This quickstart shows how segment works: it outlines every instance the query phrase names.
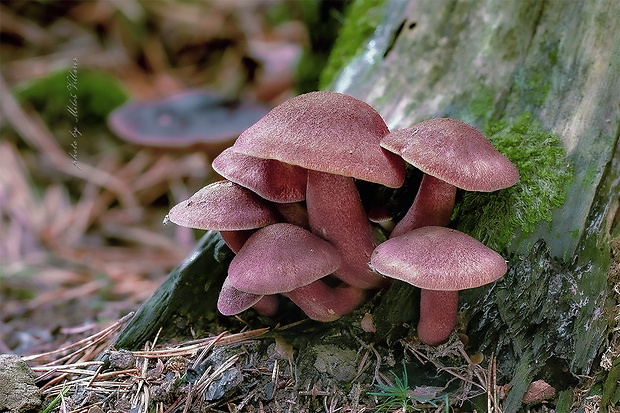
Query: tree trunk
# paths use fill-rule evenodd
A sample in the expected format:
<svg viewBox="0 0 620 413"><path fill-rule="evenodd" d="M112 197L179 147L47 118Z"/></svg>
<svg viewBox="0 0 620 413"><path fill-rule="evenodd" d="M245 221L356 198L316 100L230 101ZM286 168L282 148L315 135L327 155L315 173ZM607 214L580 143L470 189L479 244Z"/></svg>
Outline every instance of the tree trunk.
<svg viewBox="0 0 620 413"><path fill-rule="evenodd" d="M460 119L476 126L520 168L521 181L517 188L484 195L460 193L451 226L471 234L508 257L510 272L490 287L461 292L461 307L471 350L497 355L499 382L510 384L504 412L519 410L522 396L533 379L544 379L560 391L558 406L570 406L573 375L590 375L603 349L612 304L606 277L610 261L609 238L620 233L616 214L620 176L618 142L620 90L620 3L614 0L561 1L438 0L374 2L372 13L382 13L383 17L370 39L363 39L356 54L326 88L359 97L380 111L391 130L408 127L427 118L444 116ZM416 326L419 291L398 282L360 311L339 321L311 329L293 339L300 350L359 320L364 312L372 313L379 343L391 343L411 333L408 326ZM177 282L170 281L184 272L176 270L134 319L133 325L149 322L151 335L154 326L169 322L173 310L163 313L160 304L181 293ZM402 189L377 195L377 187L360 184L360 192L367 203L383 199L397 216L402 216L414 198L416 174ZM137 335L131 324L116 344L131 347L139 345L148 335ZM222 278L226 268L219 264L209 277ZM213 256L215 244L208 244L200 251ZM205 285L204 278L190 280L197 289ZM194 323L201 319L190 315L187 322ZM362 24L352 19L346 25Z"/></svg>
<svg viewBox="0 0 620 413"><path fill-rule="evenodd" d="M525 153L535 136L549 140L548 131L558 138L573 169L573 176L562 204L553 209L549 221L533 222L528 231L516 226L505 250L512 255L509 273L493 287L463 294L462 307L466 310L472 347L498 354L502 374L513 381L504 411L515 411L531 379L553 376L566 367L566 374L589 374L606 336L610 307L607 280L609 261L609 236L618 200L618 152L612 162L618 138L620 90L620 32L619 27L620 3L613 1L542 1L506 2L489 0L469 2L442 1L388 2L385 7L386 19L362 51L332 83L333 89L365 100L379 110L392 130L405 127L430 117L449 116L469 122L484 130L497 121L508 129L517 121L522 140L516 148ZM521 177L529 184L549 173L542 164ZM494 240L491 229L479 231L470 225L463 225L482 240ZM456 214L454 225L459 229L464 215ZM515 162L521 170L527 160ZM504 152L513 150L509 147L499 147ZM521 213L530 214L526 207Z"/></svg>

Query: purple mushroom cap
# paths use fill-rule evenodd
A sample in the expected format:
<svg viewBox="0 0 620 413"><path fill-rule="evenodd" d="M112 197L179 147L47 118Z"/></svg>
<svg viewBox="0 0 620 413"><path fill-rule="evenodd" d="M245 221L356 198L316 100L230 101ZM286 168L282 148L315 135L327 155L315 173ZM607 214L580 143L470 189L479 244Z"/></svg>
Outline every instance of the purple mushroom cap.
<svg viewBox="0 0 620 413"><path fill-rule="evenodd" d="M438 226L426 226L411 231L404 235L385 241L376 248L371 258L371 265L379 272L389 277L401 280L423 289L445 291L455 291L478 287L497 280L507 271L506 261L501 255L470 236L456 230Z"/></svg>
<svg viewBox="0 0 620 413"><path fill-rule="evenodd" d="M243 247L230 263L228 274L231 285L242 291L263 295L288 292L312 283L332 273L341 264L341 257L337 250L327 242L308 231L294 225L286 223L277 223L260 229L250 237Z"/></svg>
<svg viewBox="0 0 620 413"><path fill-rule="evenodd" d="M217 307L221 314L228 316L238 314L254 306L259 314L270 316L276 313L278 304L278 300L276 296L269 295L265 296L244 292L235 288L230 284L230 280L226 278L223 284L218 298Z"/></svg>
<svg viewBox="0 0 620 413"><path fill-rule="evenodd" d="M389 131L380 115L368 104L351 96L333 92L319 91L301 95L282 103L241 134L234 145L235 151L252 156L272 159L311 170L352 177L393 187L400 187L404 181L405 169L403 161L393 154L380 148L379 142Z"/></svg>
<svg viewBox="0 0 620 413"><path fill-rule="evenodd" d="M213 160L212 166L215 171L227 179L252 190L263 198L273 202L285 203L296 202L305 200L306 194L307 170L298 166L287 164L276 160L253 157L236 152L233 148L227 148Z"/></svg>
<svg viewBox="0 0 620 413"><path fill-rule="evenodd" d="M237 136L267 113L268 109L261 105L246 103L232 104L216 94L202 91L187 91L153 101L126 104L118 108L111 113L108 120L109 128L120 137L132 143L163 148L185 148L200 144L206 147L212 146L218 148L215 154L232 144Z"/></svg>
<svg viewBox="0 0 620 413"><path fill-rule="evenodd" d="M419 123L409 128L393 131L384 137L381 142L382 147L401 156L405 160L424 172L459 188L470 191L491 192L514 185L519 179L519 173L515 166L489 142L485 136L476 129L468 124L461 121L449 118L434 118Z"/></svg>
<svg viewBox="0 0 620 413"><path fill-rule="evenodd" d="M202 188L188 199L174 206L168 214L168 219L176 224L192 228L208 230L231 231L254 229L278 222L279 218L275 212L271 209L267 202L251 191L230 181L223 180L213 183Z"/></svg>

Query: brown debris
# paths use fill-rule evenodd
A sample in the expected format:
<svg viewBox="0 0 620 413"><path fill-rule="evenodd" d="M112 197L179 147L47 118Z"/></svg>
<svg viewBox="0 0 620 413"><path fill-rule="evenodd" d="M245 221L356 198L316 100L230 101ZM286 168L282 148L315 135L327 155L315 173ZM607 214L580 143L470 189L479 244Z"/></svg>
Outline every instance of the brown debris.
<svg viewBox="0 0 620 413"><path fill-rule="evenodd" d="M537 404L543 401L548 400L556 396L556 392L555 388L550 385L543 380L538 380L531 383L527 390L522 399L523 403L528 404Z"/></svg>

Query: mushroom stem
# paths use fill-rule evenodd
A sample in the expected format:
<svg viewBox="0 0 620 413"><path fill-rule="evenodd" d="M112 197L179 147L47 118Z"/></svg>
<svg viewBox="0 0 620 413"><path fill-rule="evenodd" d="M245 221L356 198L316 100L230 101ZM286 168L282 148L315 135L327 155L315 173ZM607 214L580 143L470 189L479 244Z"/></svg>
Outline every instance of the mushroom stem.
<svg viewBox="0 0 620 413"><path fill-rule="evenodd" d="M337 278L354 287L366 289L374 289L385 285L386 279L377 275L369 266L370 257L377 243L373 234L372 227L366 216L358 191L352 178L338 175L309 170L306 200L309 222L312 232L332 244L340 253L342 257L342 265L333 273Z"/></svg>
<svg viewBox="0 0 620 413"><path fill-rule="evenodd" d="M269 317L274 316L277 312L278 307L279 303L278 297L275 295L265 295L256 303L252 307L258 314L264 316Z"/></svg>
<svg viewBox="0 0 620 413"><path fill-rule="evenodd" d="M322 322L328 322L333 321L350 312L357 308L362 303L364 296L364 290L348 286L344 287L331 288L322 281L318 280L310 284L291 291L286 294L297 306L301 308L308 317L314 320Z"/></svg>
<svg viewBox="0 0 620 413"><path fill-rule="evenodd" d="M298 201L293 203L272 203L273 208L277 211L282 218L283 222L290 223L309 230L308 218L308 214L305 208Z"/></svg>
<svg viewBox="0 0 620 413"><path fill-rule="evenodd" d="M414 201L407 213L398 223L394 228L389 238L397 237L404 234L414 229L424 226L448 226L453 210L457 188L453 185L425 173L422 180Z"/></svg>
<svg viewBox="0 0 620 413"><path fill-rule="evenodd" d="M395 227L389 238L397 237L417 228L425 226L448 226L454 205L457 190L455 186L425 173L414 201L411 207L403 218ZM423 342L430 345L436 345L445 341L456 324L458 307L458 291L437 291L421 289L420 316L418 327L418 335Z"/></svg>
<svg viewBox="0 0 620 413"><path fill-rule="evenodd" d="M429 345L435 346L443 343L447 340L451 332L457 326L458 295L458 291L441 291L422 289L420 303L420 318L417 329L418 335L421 341Z"/></svg>

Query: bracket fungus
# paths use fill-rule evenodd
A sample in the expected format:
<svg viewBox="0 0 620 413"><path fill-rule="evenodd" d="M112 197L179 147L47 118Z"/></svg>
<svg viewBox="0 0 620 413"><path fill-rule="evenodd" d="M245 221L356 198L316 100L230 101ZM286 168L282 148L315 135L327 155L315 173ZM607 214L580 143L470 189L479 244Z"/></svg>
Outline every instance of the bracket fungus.
<svg viewBox="0 0 620 413"><path fill-rule="evenodd" d="M405 216L395 227L391 236L396 237L416 228L429 225L447 226L450 220L458 187L470 191L491 192L514 185L519 179L519 173L515 166L488 141L486 137L473 127L461 121L448 118L434 118L417 124L409 128L393 131L386 135L381 142L382 147L400 156L406 161L422 171L424 175L413 204Z"/></svg>
<svg viewBox="0 0 620 413"><path fill-rule="evenodd" d="M401 280L421 289L420 316L418 327L418 336L425 344L436 345L445 342L457 323L458 291L481 286L495 281L507 272L507 264L503 257L477 240L456 230L438 226L425 226L390 239L378 246L371 257L371 266L377 271L389 277Z"/></svg>
<svg viewBox="0 0 620 413"><path fill-rule="evenodd" d="M379 142L389 131L381 116L369 105L353 97L333 92L322 91L300 95L281 104L240 135L232 148L236 152L259 158L273 159L309 170L306 192L306 205L312 231L331 243L341 252L344 262L334 275L352 286L363 288L375 288L383 284L384 280L369 270L367 263L376 243L353 179L360 179L393 187L398 187L403 184L405 172L404 162L397 156L381 149Z"/></svg>

